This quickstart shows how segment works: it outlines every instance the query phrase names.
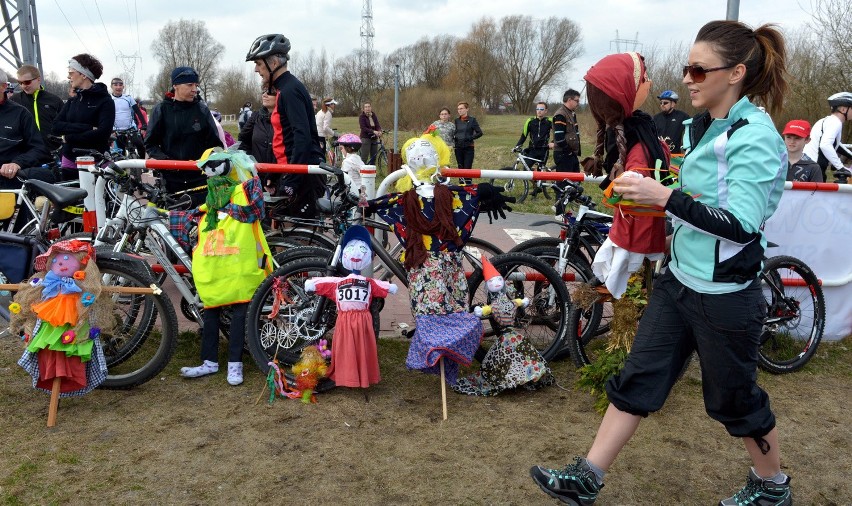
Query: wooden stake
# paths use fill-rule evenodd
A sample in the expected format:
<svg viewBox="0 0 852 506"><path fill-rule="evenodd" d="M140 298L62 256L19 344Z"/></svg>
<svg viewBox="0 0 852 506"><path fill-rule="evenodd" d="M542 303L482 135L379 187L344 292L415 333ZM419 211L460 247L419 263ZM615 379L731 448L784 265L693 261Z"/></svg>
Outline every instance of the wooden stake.
<svg viewBox="0 0 852 506"><path fill-rule="evenodd" d="M147 287L114 286L108 285L102 287L102 292L129 294L158 294L162 292L157 286ZM21 289L22 287L29 286L28 284L0 284L0 290L16 291Z"/></svg>
<svg viewBox="0 0 852 506"><path fill-rule="evenodd" d="M444 362L443 357L439 359L439 363L441 378L441 388L442 402L443 420L447 420L448 416L447 411L446 383L445 375Z"/></svg>
<svg viewBox="0 0 852 506"><path fill-rule="evenodd" d="M47 427L53 427L56 425L56 421L58 409L60 389L61 385L61 377L55 377L53 381L48 414Z"/></svg>

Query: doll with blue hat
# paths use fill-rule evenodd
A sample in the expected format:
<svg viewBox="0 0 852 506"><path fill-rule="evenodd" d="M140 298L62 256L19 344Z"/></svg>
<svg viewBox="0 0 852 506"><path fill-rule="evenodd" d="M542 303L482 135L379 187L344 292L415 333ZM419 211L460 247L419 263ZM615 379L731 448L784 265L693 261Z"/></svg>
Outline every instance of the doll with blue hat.
<svg viewBox="0 0 852 506"><path fill-rule="evenodd" d="M335 301L338 314L331 347L331 364L326 375L338 386L366 388L381 381L373 321L369 306L374 297L384 298L389 294L395 294L398 289L397 285L361 275L361 271L371 264L372 256L369 231L361 225L354 225L345 232L342 243L343 247L341 255L342 265L351 272L346 277L325 277L313 278L305 282L305 289Z"/></svg>

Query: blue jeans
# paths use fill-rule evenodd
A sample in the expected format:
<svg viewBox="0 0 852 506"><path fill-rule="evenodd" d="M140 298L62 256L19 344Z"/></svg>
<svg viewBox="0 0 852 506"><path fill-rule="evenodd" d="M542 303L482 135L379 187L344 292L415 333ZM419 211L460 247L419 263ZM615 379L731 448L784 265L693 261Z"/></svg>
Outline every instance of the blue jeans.
<svg viewBox="0 0 852 506"><path fill-rule="evenodd" d="M647 308L640 321L636 338L623 370L607 382L606 388L610 402L622 411L642 416L661 409L691 352L697 351L700 359L704 402L708 415L725 426L730 435L737 437L762 437L775 427L775 418L770 409L768 395L756 384L759 341L762 330L764 300L758 281L737 292L716 295L699 293L683 285L670 271L657 279Z"/></svg>

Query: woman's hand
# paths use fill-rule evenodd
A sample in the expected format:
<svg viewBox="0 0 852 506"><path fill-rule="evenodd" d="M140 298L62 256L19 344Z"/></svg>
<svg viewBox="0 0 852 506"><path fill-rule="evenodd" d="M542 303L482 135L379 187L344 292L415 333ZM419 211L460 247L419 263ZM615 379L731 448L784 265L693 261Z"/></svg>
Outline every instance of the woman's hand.
<svg viewBox="0 0 852 506"><path fill-rule="evenodd" d="M640 204L653 205L664 208L673 190L669 189L650 177L634 178L621 177L615 180L613 190L623 196L623 198Z"/></svg>

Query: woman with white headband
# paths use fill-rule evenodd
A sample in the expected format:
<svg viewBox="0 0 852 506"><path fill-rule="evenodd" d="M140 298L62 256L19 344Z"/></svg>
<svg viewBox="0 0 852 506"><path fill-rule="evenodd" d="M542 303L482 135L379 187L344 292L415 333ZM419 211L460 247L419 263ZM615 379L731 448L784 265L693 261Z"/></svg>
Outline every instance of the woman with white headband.
<svg viewBox="0 0 852 506"><path fill-rule="evenodd" d="M96 81L102 74L104 68L98 59L88 54L79 54L68 61L68 78L72 88L76 91L76 95L67 101L60 112L53 126L53 134L62 137L63 143L61 150L63 175L64 180L77 179L74 148L93 149L104 152L109 150L109 142L115 115L115 107L105 84Z"/></svg>

